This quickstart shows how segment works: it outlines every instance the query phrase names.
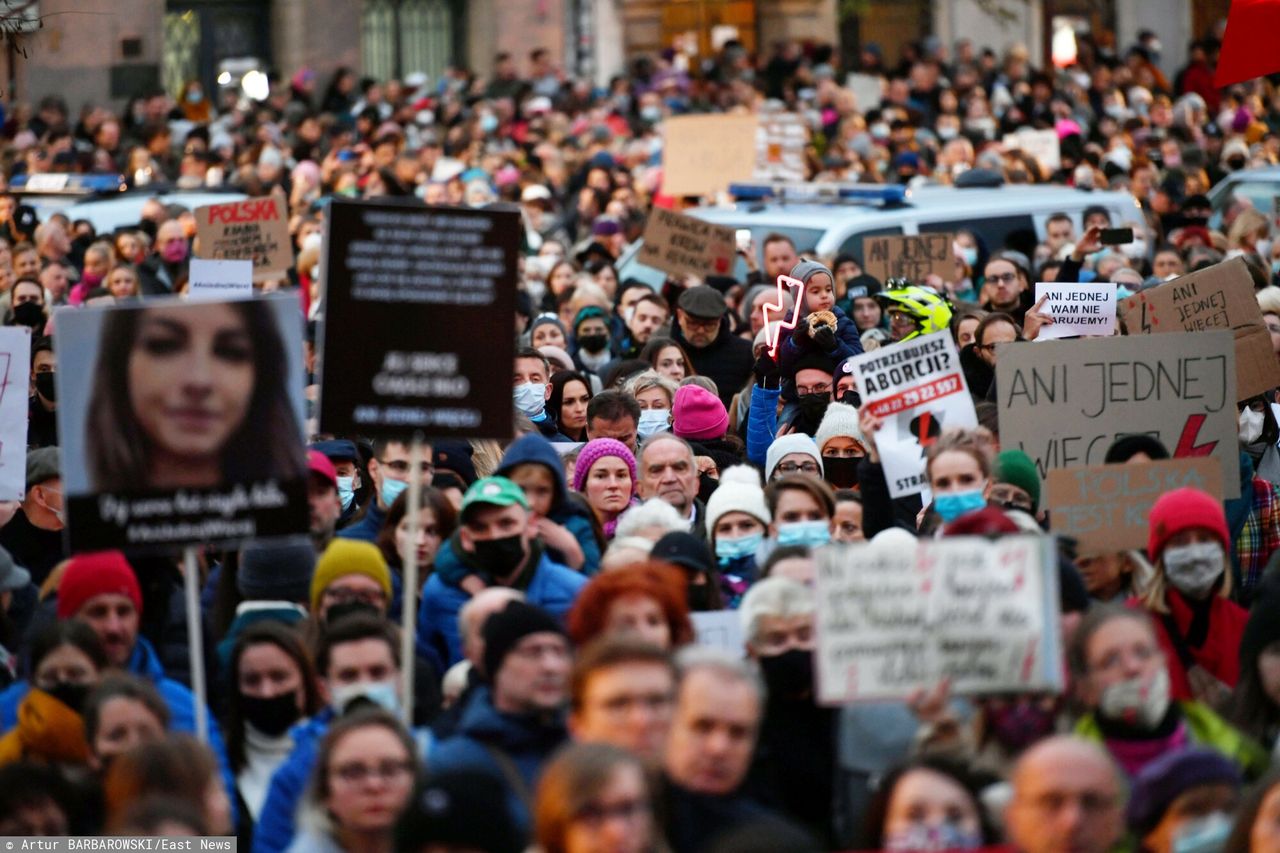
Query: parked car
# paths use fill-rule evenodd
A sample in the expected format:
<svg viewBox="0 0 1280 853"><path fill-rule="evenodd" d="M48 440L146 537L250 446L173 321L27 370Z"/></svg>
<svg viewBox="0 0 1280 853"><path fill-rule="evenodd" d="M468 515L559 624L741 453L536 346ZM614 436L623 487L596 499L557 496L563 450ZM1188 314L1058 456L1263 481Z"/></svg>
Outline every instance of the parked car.
<svg viewBox="0 0 1280 853"><path fill-rule="evenodd" d="M1210 189L1207 194L1213 210L1210 220L1210 227L1221 230L1224 214L1236 198L1244 198L1251 202L1254 208L1270 218L1275 214L1275 199L1280 196L1280 165L1240 170L1229 174Z"/></svg>

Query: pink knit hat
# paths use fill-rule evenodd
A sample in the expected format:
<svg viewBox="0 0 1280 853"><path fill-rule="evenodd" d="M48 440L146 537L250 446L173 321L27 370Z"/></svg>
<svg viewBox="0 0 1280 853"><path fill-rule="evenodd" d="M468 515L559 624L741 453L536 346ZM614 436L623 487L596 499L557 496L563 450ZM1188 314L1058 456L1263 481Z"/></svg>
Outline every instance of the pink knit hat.
<svg viewBox="0 0 1280 853"><path fill-rule="evenodd" d="M575 463L572 486L575 491L582 493L591 468L600 458L615 456L625 462L629 470L632 486L632 491L634 495L637 477L636 460L631 451L621 442L612 438L598 438L590 441L582 448Z"/></svg>
<svg viewBox="0 0 1280 853"><path fill-rule="evenodd" d="M713 440L723 437L728 428L728 416L725 406L718 397L700 386L691 384L680 387L675 396L672 409L673 431L676 436L689 440Z"/></svg>

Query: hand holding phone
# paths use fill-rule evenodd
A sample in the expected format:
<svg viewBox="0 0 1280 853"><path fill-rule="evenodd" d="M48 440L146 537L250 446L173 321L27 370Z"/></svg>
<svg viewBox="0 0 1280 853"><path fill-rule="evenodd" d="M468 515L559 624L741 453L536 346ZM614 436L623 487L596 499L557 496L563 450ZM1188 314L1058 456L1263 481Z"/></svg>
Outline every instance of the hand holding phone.
<svg viewBox="0 0 1280 853"><path fill-rule="evenodd" d="M1134 232L1132 228L1114 228L1112 229L1102 229L1100 236L1100 242L1104 245L1124 245L1134 242Z"/></svg>

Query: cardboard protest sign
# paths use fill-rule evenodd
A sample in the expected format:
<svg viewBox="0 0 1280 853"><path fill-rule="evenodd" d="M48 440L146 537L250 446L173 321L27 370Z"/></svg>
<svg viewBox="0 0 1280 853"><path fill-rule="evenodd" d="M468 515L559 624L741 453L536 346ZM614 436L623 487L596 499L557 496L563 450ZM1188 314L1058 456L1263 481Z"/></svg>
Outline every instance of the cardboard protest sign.
<svg viewBox="0 0 1280 853"><path fill-rule="evenodd" d="M1025 128L1013 134L1006 134L1003 139L1003 144L1006 149L1019 149L1032 156L1047 170L1055 171L1062 167L1058 135L1055 129L1038 130Z"/></svg>
<svg viewBox="0 0 1280 853"><path fill-rule="evenodd" d="M1131 335L1174 332L1197 332L1209 329L1224 329L1234 331L1237 399L1244 400L1264 393L1280 385L1280 365L1275 356L1270 337L1254 294L1253 280L1243 259L1236 258L1190 273L1141 292L1121 302L1120 310L1126 332Z"/></svg>
<svg viewBox="0 0 1280 853"><path fill-rule="evenodd" d="M1088 556L1130 549L1145 549L1148 539L1148 516L1151 506L1164 492L1183 487L1192 487L1208 493L1218 500L1222 499L1222 470L1215 459L1204 457L1082 467L1050 471L1046 480L1047 504L1054 534L1075 537L1079 553Z"/></svg>
<svg viewBox="0 0 1280 853"><path fill-rule="evenodd" d="M511 376L514 354L512 327L517 286L517 256L521 225L517 211L426 207L336 200L327 208L324 236L325 305L327 321L323 330L320 424L324 432L405 438L420 430L426 437L509 438L513 434Z"/></svg>
<svg viewBox="0 0 1280 853"><path fill-rule="evenodd" d="M15 325L0 327L0 500L22 500L26 493L26 455L28 439L29 401L27 391L31 373L31 331L27 326ZM38 401L30 405L41 405Z"/></svg>
<svg viewBox="0 0 1280 853"><path fill-rule="evenodd" d="M757 134L757 154L754 175L755 180L764 181L801 182L807 178L805 151L807 139L806 127L801 117L793 113L760 113Z"/></svg>
<svg viewBox="0 0 1280 853"><path fill-rule="evenodd" d="M292 262L288 223L287 203L281 196L272 195L238 202L211 205L197 208L194 213L197 223L196 256L201 258L249 260L253 262L255 280L277 277L284 274Z"/></svg>
<svg viewBox="0 0 1280 853"><path fill-rule="evenodd" d="M756 164L756 116L749 114L707 114L671 117L663 120L663 175L661 193L673 196L699 196L713 194L726 190L731 183L752 180Z"/></svg>
<svg viewBox="0 0 1280 853"><path fill-rule="evenodd" d="M57 391L68 543L71 552L121 548L172 551L184 545L234 544L258 538L302 534L308 530L307 467L303 443L304 421L302 331L296 299L280 294L259 299L190 303L173 297L92 310L62 310L57 313Z"/></svg>
<svg viewBox="0 0 1280 853"><path fill-rule="evenodd" d="M952 692L963 694L1062 690L1063 670L1059 615L1056 547L1051 537L1013 536L994 541L975 537L951 537L906 548L871 545L835 545L817 549L815 670L819 703L833 705L862 700L902 700L917 688L932 688L944 677L950 678Z"/></svg>
<svg viewBox="0 0 1280 853"><path fill-rule="evenodd" d="M863 239L863 267L865 272L884 282L891 278L903 278L914 283L921 283L928 275L937 274L945 280L954 275L956 261L953 250L954 233L932 233L913 236L883 236L867 237Z"/></svg>
<svg viewBox="0 0 1280 853"><path fill-rule="evenodd" d="M248 298L253 296L253 261L241 260L212 260L192 258L189 265L189 279L187 295L190 300L222 300L230 298Z"/></svg>
<svg viewBox="0 0 1280 853"><path fill-rule="evenodd" d="M1035 300L1037 305L1042 298L1048 297L1041 311L1053 317L1054 322L1040 327L1036 341L1046 341L1065 337L1088 336L1109 336L1114 332L1117 312L1117 284L1108 282L1084 284L1063 282L1059 283L1038 282L1035 286Z"/></svg>
<svg viewBox="0 0 1280 853"><path fill-rule="evenodd" d="M941 331L853 357L849 363L862 401L886 421L875 437L891 496L896 497L919 493L928 486L924 473L926 450L943 430L955 427L972 427L977 425L976 413L954 343L948 331Z"/></svg>
<svg viewBox="0 0 1280 853"><path fill-rule="evenodd" d="M1052 341L1042 344L1023 342L1001 345L997 351L996 383L1002 448L1020 448L1035 460L1042 477L1052 470L1101 464L1110 445L1119 437L1146 433L1159 439L1175 458L1210 456L1220 465L1225 498L1239 495L1235 352L1230 332L1199 333Z"/></svg>
<svg viewBox="0 0 1280 853"><path fill-rule="evenodd" d="M709 275L731 275L736 253L734 228L717 225L672 211L654 207L648 216L638 259L642 263L672 275L689 274L704 278Z"/></svg>

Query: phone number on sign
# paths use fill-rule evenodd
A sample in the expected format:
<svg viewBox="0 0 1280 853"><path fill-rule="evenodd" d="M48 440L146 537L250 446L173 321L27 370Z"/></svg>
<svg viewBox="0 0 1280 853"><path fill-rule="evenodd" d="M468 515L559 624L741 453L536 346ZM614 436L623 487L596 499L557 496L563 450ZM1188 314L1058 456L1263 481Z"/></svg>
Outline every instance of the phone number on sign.
<svg viewBox="0 0 1280 853"><path fill-rule="evenodd" d="M886 417L958 392L963 388L961 377L957 374L937 379L931 382L902 391L892 396L870 403L872 413L880 417Z"/></svg>

